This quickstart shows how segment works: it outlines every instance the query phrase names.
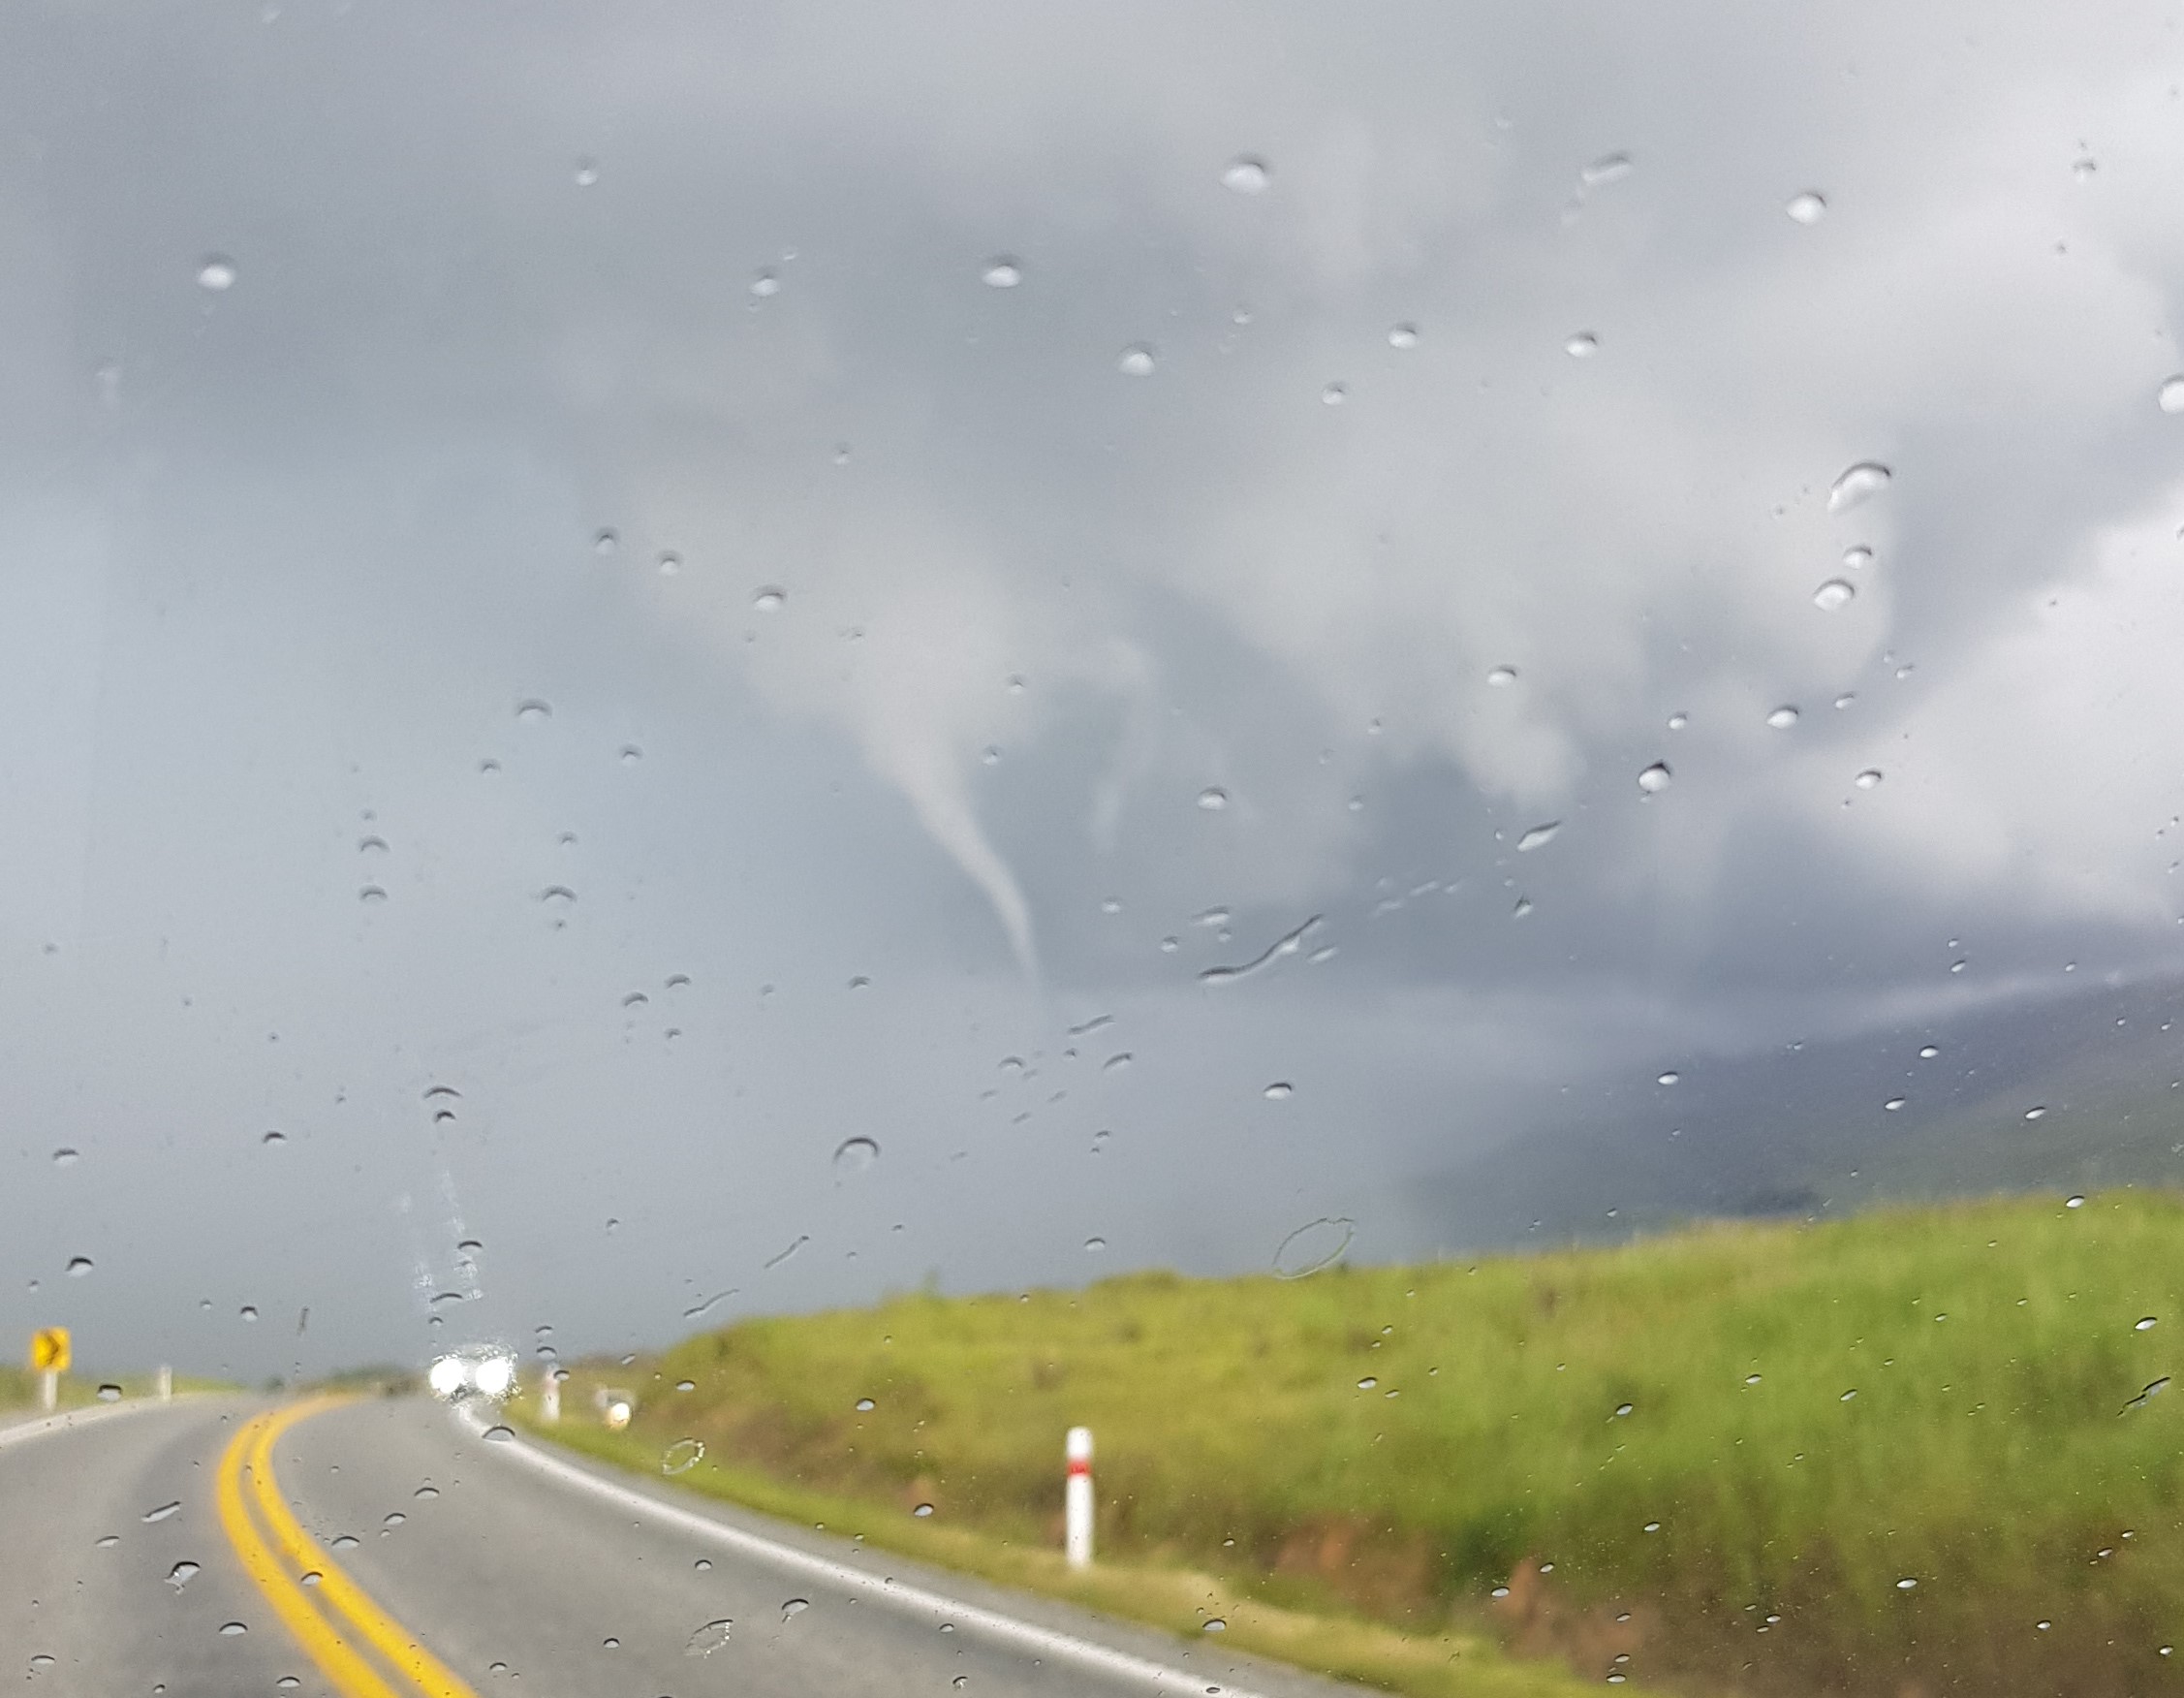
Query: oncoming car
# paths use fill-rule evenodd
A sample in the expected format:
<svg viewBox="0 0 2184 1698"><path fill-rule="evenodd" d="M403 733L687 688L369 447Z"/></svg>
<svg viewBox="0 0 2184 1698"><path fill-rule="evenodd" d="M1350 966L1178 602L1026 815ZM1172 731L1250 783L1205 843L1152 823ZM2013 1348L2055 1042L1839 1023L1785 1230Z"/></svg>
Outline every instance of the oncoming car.
<svg viewBox="0 0 2184 1698"><path fill-rule="evenodd" d="M507 1398L516 1386L516 1364L514 1355L489 1345L463 1349L435 1359L427 1372L427 1383L433 1393L445 1400L455 1401L473 1395L496 1400Z"/></svg>

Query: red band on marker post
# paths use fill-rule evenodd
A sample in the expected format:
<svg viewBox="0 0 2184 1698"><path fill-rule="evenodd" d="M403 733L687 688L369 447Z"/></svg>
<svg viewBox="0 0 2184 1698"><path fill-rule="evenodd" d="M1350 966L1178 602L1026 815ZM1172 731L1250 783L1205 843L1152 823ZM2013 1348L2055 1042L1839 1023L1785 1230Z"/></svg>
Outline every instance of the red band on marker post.
<svg viewBox="0 0 2184 1698"><path fill-rule="evenodd" d="M1076 1427L1069 1430L1066 1446L1067 1469L1065 1487L1065 1545L1067 1560L1072 1567L1088 1567L1092 1559L1094 1502L1091 1478L1092 1433L1088 1428Z"/></svg>

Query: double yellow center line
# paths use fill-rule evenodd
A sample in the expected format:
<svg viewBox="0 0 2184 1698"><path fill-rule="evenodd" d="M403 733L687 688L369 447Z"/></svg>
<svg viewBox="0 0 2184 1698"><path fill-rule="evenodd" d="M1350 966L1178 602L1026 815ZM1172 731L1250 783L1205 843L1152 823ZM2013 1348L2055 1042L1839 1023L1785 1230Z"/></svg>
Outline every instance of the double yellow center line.
<svg viewBox="0 0 2184 1698"><path fill-rule="evenodd" d="M244 1425L226 1449L218 1468L215 1492L219 1520L243 1567L289 1630L343 1698L476 1698L476 1693L380 1608L301 1527L279 1493L272 1462L272 1445L289 1428L344 1400L327 1397L258 1415Z"/></svg>

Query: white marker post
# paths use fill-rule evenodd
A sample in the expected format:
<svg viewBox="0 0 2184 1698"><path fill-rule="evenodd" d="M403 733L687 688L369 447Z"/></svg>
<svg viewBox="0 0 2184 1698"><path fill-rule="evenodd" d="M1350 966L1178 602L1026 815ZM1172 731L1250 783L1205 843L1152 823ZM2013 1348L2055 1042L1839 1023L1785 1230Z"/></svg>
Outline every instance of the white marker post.
<svg viewBox="0 0 2184 1698"><path fill-rule="evenodd" d="M1066 1446L1067 1471L1065 1494L1066 1530L1066 1556L1070 1567L1089 1567L1093 1555L1094 1497L1091 1471L1093 1437L1090 1428L1076 1427L1069 1430Z"/></svg>
<svg viewBox="0 0 2184 1698"><path fill-rule="evenodd" d="M170 1365L162 1364L157 1370L155 1381L155 1395L158 1399L163 1401L172 1399L172 1371Z"/></svg>
<svg viewBox="0 0 2184 1698"><path fill-rule="evenodd" d="M58 1371L53 1369L47 1369L41 1373L41 1408L48 1414L57 1408Z"/></svg>
<svg viewBox="0 0 2184 1698"><path fill-rule="evenodd" d="M543 1369L543 1381L541 1393L541 1414L544 1421L550 1424L557 1424L560 1418L560 1386L557 1368L550 1363Z"/></svg>

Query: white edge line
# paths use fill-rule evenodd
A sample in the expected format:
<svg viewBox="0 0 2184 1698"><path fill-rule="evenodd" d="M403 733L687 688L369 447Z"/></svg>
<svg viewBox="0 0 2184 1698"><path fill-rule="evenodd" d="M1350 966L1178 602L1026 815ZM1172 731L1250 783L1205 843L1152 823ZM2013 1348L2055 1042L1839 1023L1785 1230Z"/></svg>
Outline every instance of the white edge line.
<svg viewBox="0 0 2184 1698"><path fill-rule="evenodd" d="M906 1613L943 1619L1033 1651L1143 1684L1160 1692L1201 1694L1217 1690L1225 1698L1259 1698L1247 1689L1208 1680L1158 1662L912 1586L753 1533L605 1479L513 1436L491 1443L537 1469L608 1499L781 1568L863 1593ZM457 1409L458 1420L482 1438L486 1425L467 1407Z"/></svg>
<svg viewBox="0 0 2184 1698"><path fill-rule="evenodd" d="M0 1427L0 1450L32 1438L110 1418L148 1409L173 1406L182 1397L168 1399L124 1399L110 1404L91 1405Z"/></svg>

